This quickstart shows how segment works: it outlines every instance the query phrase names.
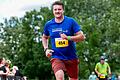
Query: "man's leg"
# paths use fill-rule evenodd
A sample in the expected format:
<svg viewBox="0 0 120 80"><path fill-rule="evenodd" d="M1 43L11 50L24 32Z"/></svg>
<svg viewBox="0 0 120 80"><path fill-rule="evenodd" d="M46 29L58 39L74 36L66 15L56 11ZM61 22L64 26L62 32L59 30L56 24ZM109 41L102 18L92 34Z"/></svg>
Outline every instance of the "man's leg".
<svg viewBox="0 0 120 80"><path fill-rule="evenodd" d="M75 60L71 60L65 61L65 65L67 73L69 77L69 80L78 80L79 68L78 63L79 65L79 60L77 59L73 59Z"/></svg>
<svg viewBox="0 0 120 80"><path fill-rule="evenodd" d="M56 79L57 80L64 80L64 71L66 71L65 66L62 60L54 58L54 59L51 60L52 68L54 72Z"/></svg>
<svg viewBox="0 0 120 80"><path fill-rule="evenodd" d="M56 80L64 80L64 71L62 70L58 70L55 74Z"/></svg>

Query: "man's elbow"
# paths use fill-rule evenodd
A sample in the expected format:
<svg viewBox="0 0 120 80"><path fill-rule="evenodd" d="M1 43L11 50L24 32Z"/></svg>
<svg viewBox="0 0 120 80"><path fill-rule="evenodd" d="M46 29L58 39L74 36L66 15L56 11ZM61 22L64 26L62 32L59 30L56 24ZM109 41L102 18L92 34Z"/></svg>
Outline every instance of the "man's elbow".
<svg viewBox="0 0 120 80"><path fill-rule="evenodd" d="M43 34L42 39L44 40L45 39L49 39L49 36L47 36Z"/></svg>

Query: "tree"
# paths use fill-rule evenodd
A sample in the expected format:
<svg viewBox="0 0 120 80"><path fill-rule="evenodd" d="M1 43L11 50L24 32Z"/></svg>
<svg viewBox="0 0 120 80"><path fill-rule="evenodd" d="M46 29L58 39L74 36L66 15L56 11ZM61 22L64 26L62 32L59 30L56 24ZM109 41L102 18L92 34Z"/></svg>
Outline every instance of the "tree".
<svg viewBox="0 0 120 80"><path fill-rule="evenodd" d="M119 24L120 18L117 16L120 16L120 4L119 6L120 1L118 0L75 0L74 2L71 0L62 0L65 4L65 15L75 18L75 19L80 25L82 29L86 35L86 40L80 43L77 43L77 53L80 59L80 63L79 68L80 66L80 78L85 78L87 79L90 73L94 70L95 64L99 61L99 57L102 55L106 56L113 72L119 73L120 69L119 68L120 61L119 63L120 57L120 47L119 49L120 43L120 36L119 38L120 32L120 22ZM17 65L25 75L26 75L31 79L35 79L41 80L50 79L54 80L54 76L50 66L50 63L46 57L45 57L41 41L41 37L44 26L46 21L50 20L53 17L51 9L50 9L46 7L41 7L39 12L35 10L28 12L26 12L25 16L19 19L15 17L13 17L9 20L5 19L5 22L1 24L3 30L4 31L0 33L0 40L1 38L0 47L0 55L4 57L9 58L13 63L13 65ZM47 78L45 77L46 73L47 74Z"/></svg>

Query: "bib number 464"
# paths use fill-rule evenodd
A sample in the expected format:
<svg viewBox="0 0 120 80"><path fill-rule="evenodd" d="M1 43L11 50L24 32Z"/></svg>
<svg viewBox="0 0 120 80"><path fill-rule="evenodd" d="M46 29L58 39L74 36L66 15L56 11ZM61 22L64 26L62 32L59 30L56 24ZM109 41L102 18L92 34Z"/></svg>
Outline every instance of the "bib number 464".
<svg viewBox="0 0 120 80"><path fill-rule="evenodd" d="M60 38L56 38L58 39L55 39L55 43L56 47L67 47L68 45L68 40L64 40Z"/></svg>

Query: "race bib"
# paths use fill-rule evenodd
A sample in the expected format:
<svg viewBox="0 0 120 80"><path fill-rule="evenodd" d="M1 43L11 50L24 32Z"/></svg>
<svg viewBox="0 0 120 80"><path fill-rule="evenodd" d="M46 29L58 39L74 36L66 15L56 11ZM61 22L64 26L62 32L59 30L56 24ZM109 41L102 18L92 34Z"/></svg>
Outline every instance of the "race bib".
<svg viewBox="0 0 120 80"><path fill-rule="evenodd" d="M55 38L55 43L56 47L67 47L68 45L68 40L63 39L65 40L61 39L63 38Z"/></svg>
<svg viewBox="0 0 120 80"><path fill-rule="evenodd" d="M103 74L99 77L101 78L105 78L105 75Z"/></svg>

